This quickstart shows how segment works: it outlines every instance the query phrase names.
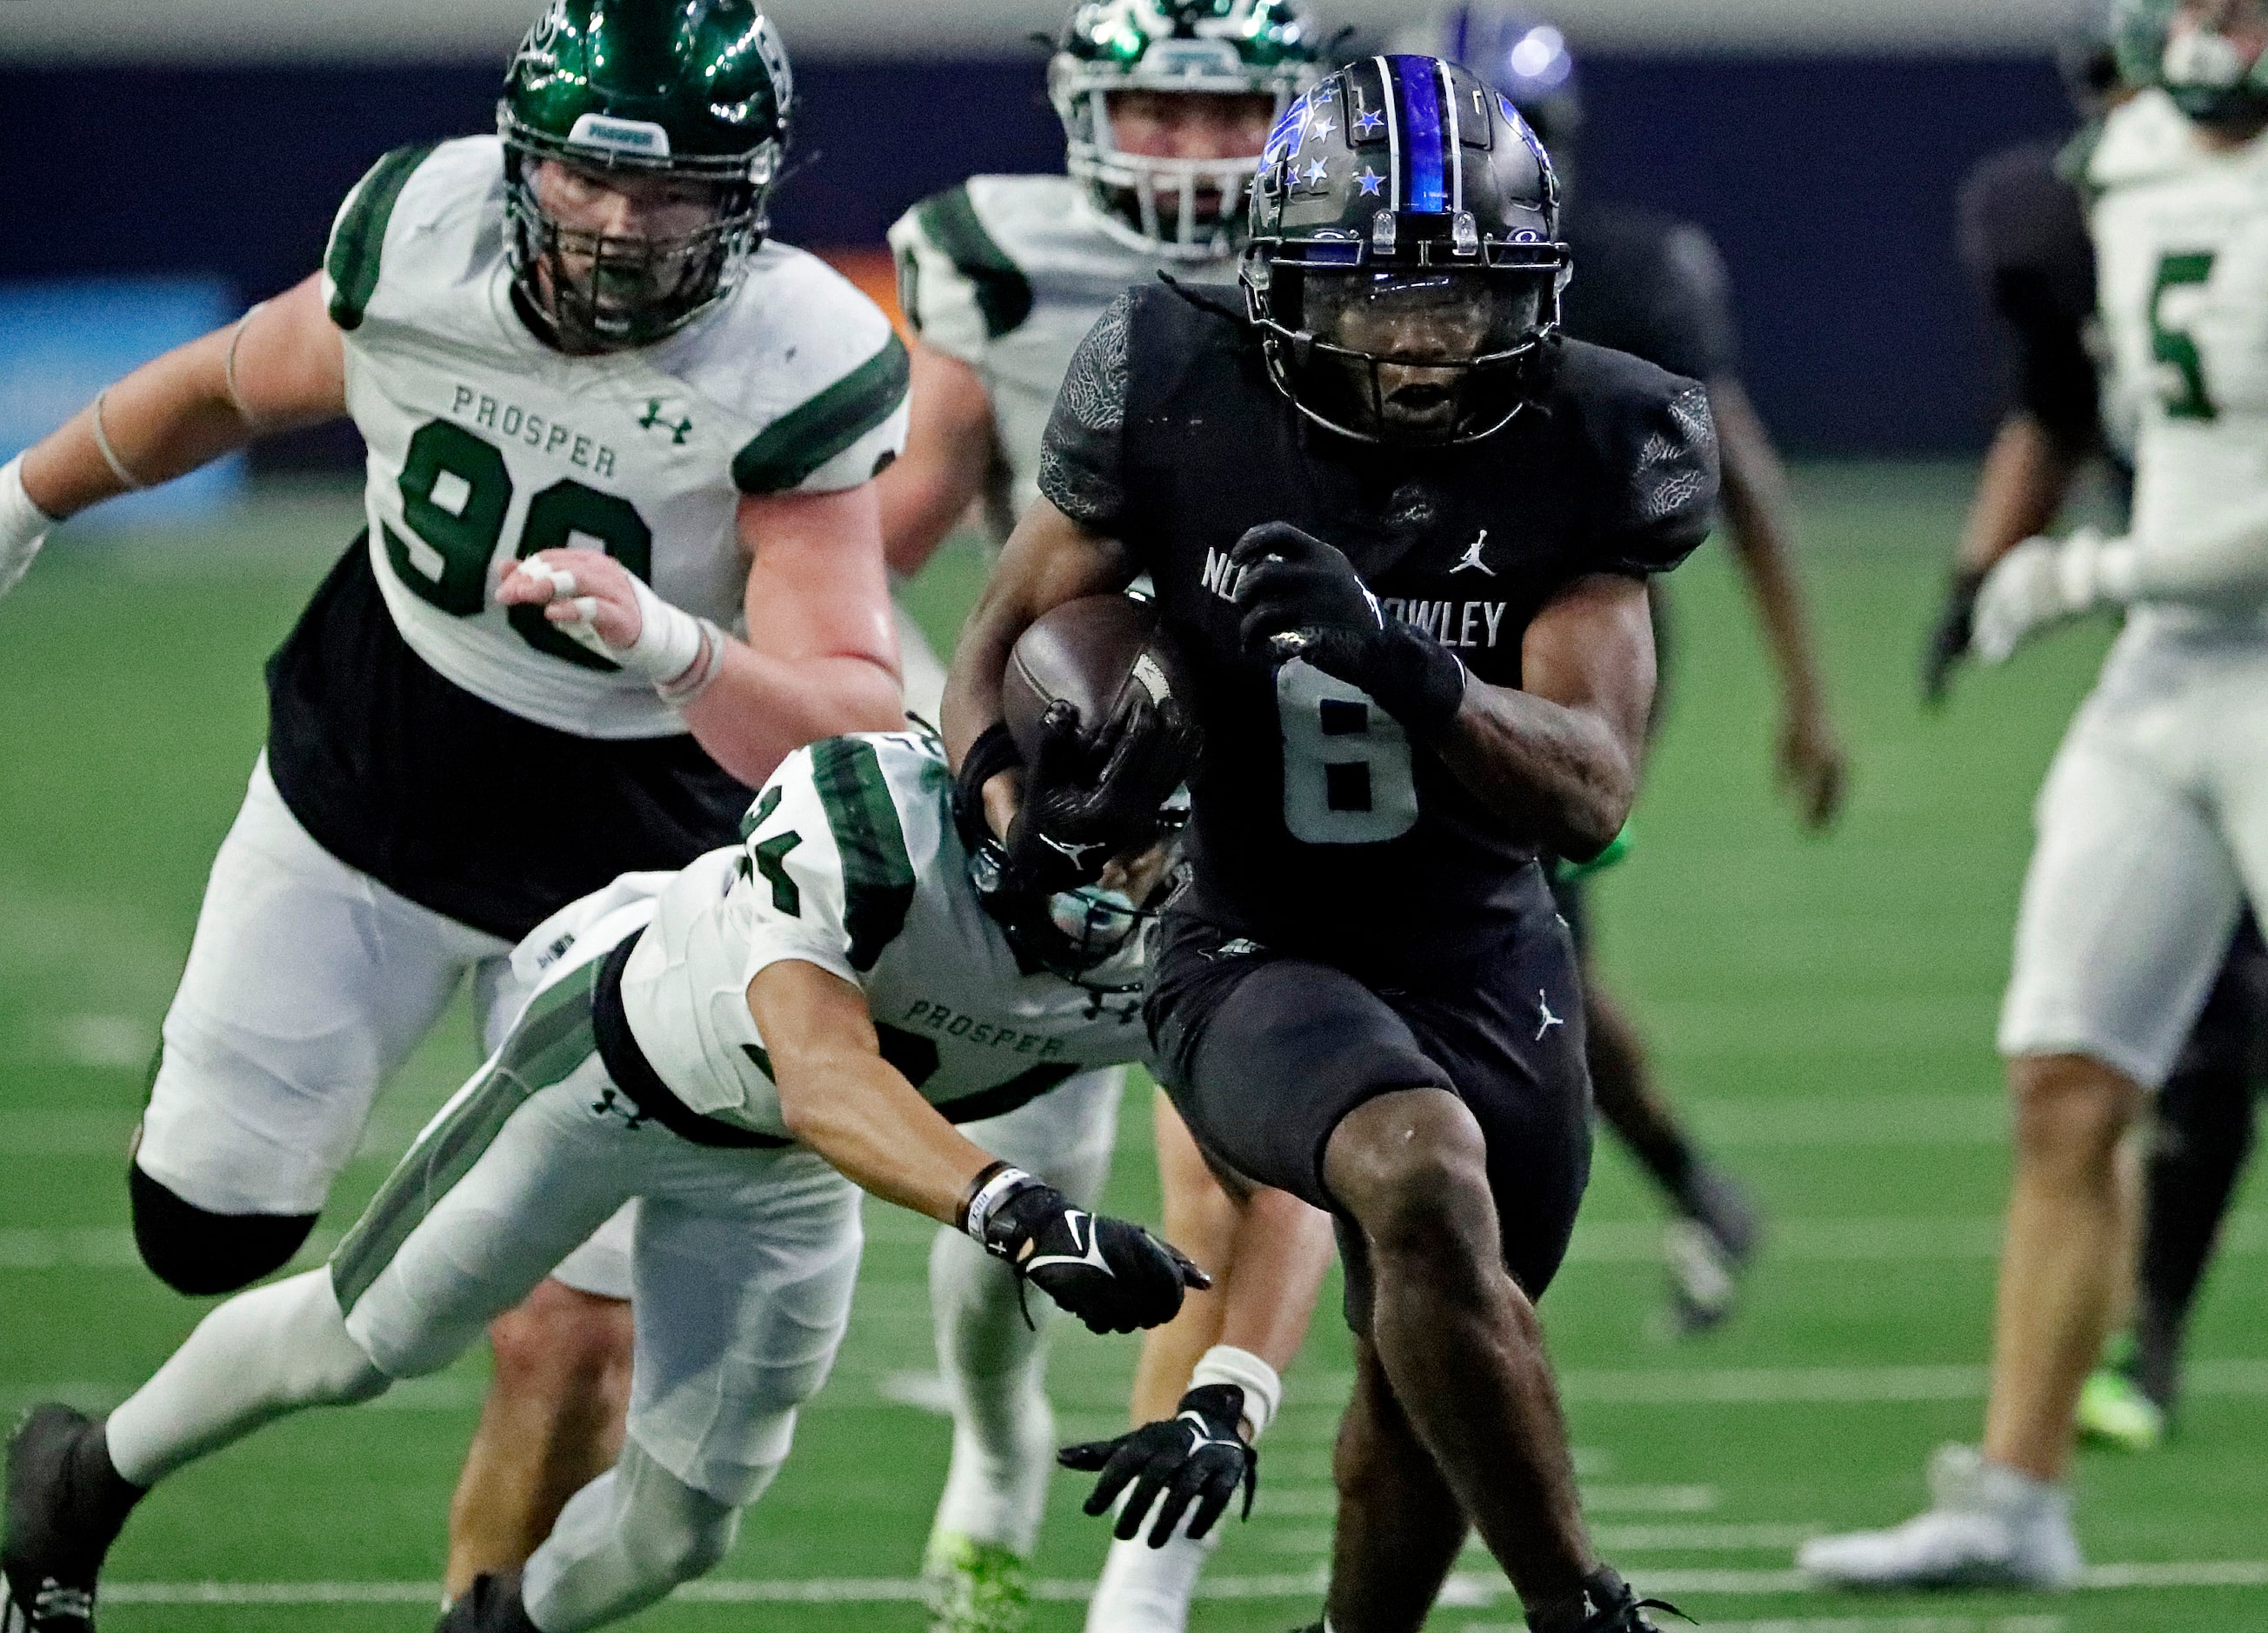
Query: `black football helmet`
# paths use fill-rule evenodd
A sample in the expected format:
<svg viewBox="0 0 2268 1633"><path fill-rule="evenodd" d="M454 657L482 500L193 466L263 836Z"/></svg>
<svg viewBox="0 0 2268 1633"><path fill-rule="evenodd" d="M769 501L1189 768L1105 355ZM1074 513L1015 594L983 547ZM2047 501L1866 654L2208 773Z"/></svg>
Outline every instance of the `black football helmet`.
<svg viewBox="0 0 2268 1633"><path fill-rule="evenodd" d="M1270 378L1305 416L1363 442L1436 446L1474 442L1502 430L1546 381L1560 326L1560 298L1572 263L1559 232L1560 186L1543 143L1510 99L1462 68L1430 55L1379 55L1333 72L1290 107L1272 134L1252 192L1250 235L1241 273L1249 315L1262 331Z"/></svg>
<svg viewBox="0 0 2268 1633"><path fill-rule="evenodd" d="M1579 67L1563 33L1521 0L1454 0L1426 20L1395 33L1395 48L1437 55L1462 67L1505 93L1565 171L1567 148L1580 132L1584 110Z"/></svg>

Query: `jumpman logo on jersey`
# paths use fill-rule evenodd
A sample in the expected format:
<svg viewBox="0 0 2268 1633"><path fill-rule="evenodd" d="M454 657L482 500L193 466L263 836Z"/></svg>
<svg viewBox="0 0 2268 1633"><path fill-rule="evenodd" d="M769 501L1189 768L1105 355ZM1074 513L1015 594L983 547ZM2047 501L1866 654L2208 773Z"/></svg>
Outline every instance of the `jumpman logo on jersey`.
<svg viewBox="0 0 2268 1633"><path fill-rule="evenodd" d="M1552 1012L1549 1005L1547 993L1543 989L1539 989L1538 997L1539 1003L1540 1022L1534 1039L1539 1042L1551 1027L1565 1026L1565 1020Z"/></svg>
<svg viewBox="0 0 2268 1633"><path fill-rule="evenodd" d="M1493 569L1487 564L1482 555L1489 529L1484 527L1459 560L1450 570L1451 573L1469 570L1477 570L1488 576L1496 576Z"/></svg>
<svg viewBox="0 0 2268 1633"><path fill-rule="evenodd" d="M672 433L673 445L682 445L693 427L693 423L688 416L674 422L662 418L663 401L658 398L649 400L644 414L638 423L642 428L666 430Z"/></svg>

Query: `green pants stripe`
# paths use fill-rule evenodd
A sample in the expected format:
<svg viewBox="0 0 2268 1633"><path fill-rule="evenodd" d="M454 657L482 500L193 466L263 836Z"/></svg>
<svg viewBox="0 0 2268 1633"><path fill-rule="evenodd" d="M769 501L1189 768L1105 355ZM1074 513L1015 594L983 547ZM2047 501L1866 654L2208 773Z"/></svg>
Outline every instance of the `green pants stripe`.
<svg viewBox="0 0 2268 1633"><path fill-rule="evenodd" d="M330 1268L342 1313L350 1313L432 1209L470 1172L512 1115L534 1093L563 1079L597 1048L591 1014L597 975L603 960L595 959L535 998L503 1046L494 1064L441 1120L425 1133L394 1171L333 1255Z"/></svg>

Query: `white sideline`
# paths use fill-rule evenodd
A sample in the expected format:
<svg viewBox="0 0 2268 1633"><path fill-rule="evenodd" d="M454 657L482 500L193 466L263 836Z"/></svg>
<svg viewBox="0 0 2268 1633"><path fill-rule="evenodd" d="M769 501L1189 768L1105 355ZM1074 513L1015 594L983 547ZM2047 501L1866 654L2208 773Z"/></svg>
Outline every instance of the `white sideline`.
<svg viewBox="0 0 2268 1633"><path fill-rule="evenodd" d="M111 1605L298 1606L438 1602L431 1582L172 1583L125 1582L104 1585L101 1599ZM817 1578L814 1579L714 1579L688 1584L676 1597L698 1602L805 1604L914 1602L922 1599L923 1586L916 1578ZM2154 1588L2268 1587L2268 1560L2105 1564L2087 1569L2080 1591ZM1820 1593L1799 1571L1700 1570L1634 1572L1642 1592L1663 1594L1783 1595ZM1756 1633L2048 1633L2037 1621L2024 1626L2020 1619L1899 1619L1756 1623ZM1321 1592L1324 1575L1316 1571L1209 1578L1200 1583L1197 1598L1223 1600L1299 1599ZM1450 1578L1443 1604L1484 1607L1508 1591L1500 1578L1462 1571ZM1035 1597L1049 1601L1083 1601L1091 1596L1094 1583L1085 1578L1052 1578L1034 1582Z"/></svg>

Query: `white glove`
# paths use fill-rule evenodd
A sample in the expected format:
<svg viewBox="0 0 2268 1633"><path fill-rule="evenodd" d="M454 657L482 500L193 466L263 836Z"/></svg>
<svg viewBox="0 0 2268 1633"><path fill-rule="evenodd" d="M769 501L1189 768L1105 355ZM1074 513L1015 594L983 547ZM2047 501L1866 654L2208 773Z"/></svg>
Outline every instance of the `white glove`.
<svg viewBox="0 0 2268 1633"><path fill-rule="evenodd" d="M2097 529L2081 528L2062 541L2036 536L2014 548L1992 569L1978 591L1972 620L1971 651L1986 665L2005 664L2021 643L2041 629L2082 614L2100 606L2126 600L2124 579L2132 576L2133 548L2128 541L2106 539Z"/></svg>
<svg viewBox="0 0 2268 1633"><path fill-rule="evenodd" d="M521 574L550 585L550 602L571 601L578 615L555 625L572 639L656 688L668 702L681 706L693 701L722 669L725 637L714 623L690 614L663 600L634 574L626 574L639 614L639 633L630 647L615 647L606 641L593 621L599 604L595 597L580 596L573 572L533 557L516 563Z"/></svg>
<svg viewBox="0 0 2268 1633"><path fill-rule="evenodd" d="M24 488L21 473L24 458L20 453L0 467L0 596L4 596L24 577L45 541L46 535L55 522L35 506Z"/></svg>

